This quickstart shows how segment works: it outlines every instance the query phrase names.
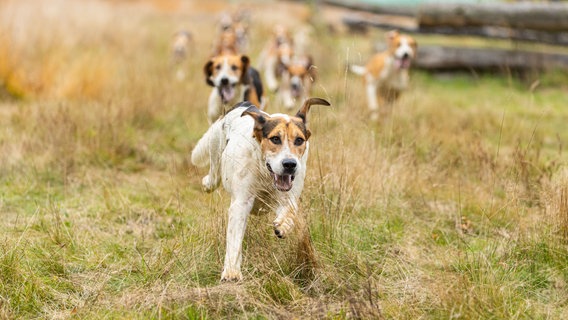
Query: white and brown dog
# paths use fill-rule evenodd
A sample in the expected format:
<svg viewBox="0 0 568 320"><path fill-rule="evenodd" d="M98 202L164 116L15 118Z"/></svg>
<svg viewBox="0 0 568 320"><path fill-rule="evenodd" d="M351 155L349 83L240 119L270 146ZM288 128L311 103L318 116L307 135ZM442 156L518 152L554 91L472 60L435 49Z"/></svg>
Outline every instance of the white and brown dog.
<svg viewBox="0 0 568 320"><path fill-rule="evenodd" d="M182 30L175 33L173 37L171 52L171 62L176 71L176 78L180 81L185 78L185 62L190 51L193 40L192 34L186 30Z"/></svg>
<svg viewBox="0 0 568 320"><path fill-rule="evenodd" d="M241 102L223 117L213 124L195 146L191 156L192 163L197 166L205 166L209 164L209 173L202 180L203 188L210 193L222 182L225 190L231 194L231 203L229 208L224 268L221 277L222 281L241 281L242 244L248 216L253 209L258 210L272 209L277 214L273 224L275 234L279 237L284 237L293 229L295 218L298 214L298 201L304 185L309 147L310 132L306 125L307 115L312 105L331 105L325 100L314 97L305 101L295 116L280 114L268 114L259 110L248 102Z"/></svg>
<svg viewBox="0 0 568 320"><path fill-rule="evenodd" d="M259 74L254 68L250 67L250 62L248 56L244 55L227 54L213 57L205 64L204 69L207 84L213 87L208 103L208 120L210 124L219 118L225 112L225 106L234 104L241 101L249 101L260 109L264 109L265 103L263 96L263 88Z"/></svg>
<svg viewBox="0 0 568 320"><path fill-rule="evenodd" d="M276 25L273 31L273 35L264 48L259 57L259 68L263 73L267 86L270 91L275 92L279 87L279 80L282 76L283 73L287 72L286 68L290 61L293 55L293 41L288 29L281 25Z"/></svg>
<svg viewBox="0 0 568 320"><path fill-rule="evenodd" d="M402 91L408 87L409 79L409 69L411 66L412 60L416 58L417 50L417 43L413 38L407 35L402 35L397 31L391 31L387 33L387 40L388 50L374 55L365 66L350 65L350 70L355 73L364 76L368 106L371 112L371 119L375 121L379 119L379 108L383 107L387 104L396 101Z"/></svg>
<svg viewBox="0 0 568 320"><path fill-rule="evenodd" d="M283 73L280 87L278 91L278 94L283 104L287 109L291 109L297 101L303 101L310 95L312 84L315 80L315 67L313 64L313 60L311 56L294 56L286 67L287 72Z"/></svg>

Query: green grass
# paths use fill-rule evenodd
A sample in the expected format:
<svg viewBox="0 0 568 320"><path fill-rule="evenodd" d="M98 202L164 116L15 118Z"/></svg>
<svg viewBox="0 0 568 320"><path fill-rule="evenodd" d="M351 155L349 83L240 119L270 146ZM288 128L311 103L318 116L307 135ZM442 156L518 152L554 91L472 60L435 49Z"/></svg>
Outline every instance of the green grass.
<svg viewBox="0 0 568 320"><path fill-rule="evenodd" d="M565 143L568 139L565 74L558 72L531 75L531 79L520 80L511 75L485 74L436 75L413 70L412 85L389 115L377 124L368 123L362 80L345 72L344 63L367 57L370 40L382 37L378 31L367 37L329 34L323 25L316 25L318 41L312 49L319 72L313 95L331 100L332 108L313 108L310 123L312 133L308 175L301 201L317 256L318 268L307 269L297 255L297 234L283 241L274 237L271 227L272 214L250 217L244 245L243 283L220 285L229 195L221 189L208 195L199 189L205 170L189 165L188 154L207 127L205 107L209 90L202 76L215 20L215 4L180 3L176 13L156 5L137 12L138 4L88 3L99 18L82 17L82 6L55 5L61 21L52 20L40 10L34 14L47 29L38 31L24 24L22 30L38 43L39 49L18 41L5 42L15 54L5 59L23 74L0 79L0 174L0 318L169 319L252 318L363 318L560 319L568 316L568 270ZM279 2L270 5L255 4L251 57L256 58L274 22L296 21L303 9ZM185 82L175 81L169 64L168 47L171 34L192 19L196 45L186 67L190 71ZM29 1L1 5L7 14L22 15ZM52 37L56 29L71 22L79 27L65 30L65 39ZM4 95L4 82L19 89L17 98ZM4 19L0 24L6 31L20 27L14 19ZM270 111L280 110L275 96L270 94ZM444 40L436 37L420 37L419 43ZM117 17L122 23L106 24ZM30 59L13 60L16 55Z"/></svg>

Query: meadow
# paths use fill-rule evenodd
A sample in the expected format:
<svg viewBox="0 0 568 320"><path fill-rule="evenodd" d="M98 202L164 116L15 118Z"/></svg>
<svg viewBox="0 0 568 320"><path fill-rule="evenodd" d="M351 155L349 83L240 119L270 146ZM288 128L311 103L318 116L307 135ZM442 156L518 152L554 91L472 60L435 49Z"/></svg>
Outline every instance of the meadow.
<svg viewBox="0 0 568 320"><path fill-rule="evenodd" d="M314 107L310 114L311 146L308 173L301 202L316 253L317 267L307 270L297 255L297 236L281 240L272 234L272 215L250 216L244 247L243 283L218 283L223 262L229 195L220 188L209 195L201 190L200 181L206 170L189 164L189 152L207 128L206 108L209 91L202 70L210 52L219 12L235 7L232 1L53 1L14 0L0 2L0 318L163 319L255 318L468 319L568 319L568 173L566 166L568 76L562 71L529 74L521 79L513 73L480 74L473 72L437 74L413 70L411 87L380 123L369 123L362 80L346 72L346 62L362 63L370 55L373 42L381 40L385 31L373 30L366 36L329 32L323 14L312 15L313 8L287 2L247 2L252 14L250 56L253 64L276 22L293 27L311 21L316 35L312 50L318 73L312 96L328 99L333 107ZM195 35L184 81L176 81L170 60L171 35L183 27ZM269 111L282 110L271 93ZM439 38L417 37L419 45Z"/></svg>

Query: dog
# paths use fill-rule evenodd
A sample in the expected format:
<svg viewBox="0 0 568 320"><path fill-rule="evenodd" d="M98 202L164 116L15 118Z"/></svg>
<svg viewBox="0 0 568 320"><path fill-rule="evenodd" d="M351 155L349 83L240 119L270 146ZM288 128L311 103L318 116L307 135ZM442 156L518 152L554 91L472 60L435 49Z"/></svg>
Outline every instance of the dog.
<svg viewBox="0 0 568 320"><path fill-rule="evenodd" d="M190 50L190 46L193 42L193 38L191 33L185 30L182 30L175 33L173 37L171 52L171 62L176 70L176 78L181 81L185 78L185 72L183 69L183 65L187 58L188 54Z"/></svg>
<svg viewBox="0 0 568 320"><path fill-rule="evenodd" d="M280 114L268 114L260 110L249 102L242 102L234 106L232 110L212 125L198 142L191 154L191 162L198 167L209 166L209 173L201 180L204 191L211 192L217 188L221 181L225 190L231 194L231 203L229 208L224 266L221 276L221 281L242 281L241 265L242 259L242 244L248 216L253 210L258 211L275 209L276 217L273 223L274 233L280 238L287 237L294 225L295 217L299 214L298 203L304 184L311 132L307 127L307 115L312 105L331 105L328 101L318 98L312 98L305 101L295 116Z"/></svg>
<svg viewBox="0 0 568 320"><path fill-rule="evenodd" d="M412 61L416 58L417 52L417 43L413 38L407 35L403 35L395 30L387 33L386 37L387 41L388 49L383 52L375 54L368 62L365 66L350 65L350 69L353 73L364 76L365 87L369 109L371 113L371 120L375 121L379 119L379 108L396 101L402 92L408 87L409 77L409 71Z"/></svg>
<svg viewBox="0 0 568 320"><path fill-rule="evenodd" d="M294 106L295 101L303 101L310 95L312 84L315 80L315 68L312 57L308 55L308 56L294 56L286 67L287 72L283 73L280 87L278 91L278 94L285 108L290 109Z"/></svg>
<svg viewBox="0 0 568 320"><path fill-rule="evenodd" d="M273 92L277 91L279 87L278 79L281 78L283 73L287 72L287 67L293 55L293 41L288 29L280 25L278 25L274 28L272 37L265 46L260 55L259 60L259 67L263 72L268 89Z"/></svg>
<svg viewBox="0 0 568 320"><path fill-rule="evenodd" d="M204 65L204 72L207 84L213 87L208 102L208 120L210 125L223 114L225 106L234 104L241 101L248 101L261 109L265 108L265 102L262 83L258 71L251 67L249 57L245 55L228 54L213 57Z"/></svg>
<svg viewBox="0 0 568 320"><path fill-rule="evenodd" d="M232 54L245 54L248 48L248 27L249 13L245 10L239 10L232 14L226 13L222 14L219 23L219 34L213 48L213 55Z"/></svg>

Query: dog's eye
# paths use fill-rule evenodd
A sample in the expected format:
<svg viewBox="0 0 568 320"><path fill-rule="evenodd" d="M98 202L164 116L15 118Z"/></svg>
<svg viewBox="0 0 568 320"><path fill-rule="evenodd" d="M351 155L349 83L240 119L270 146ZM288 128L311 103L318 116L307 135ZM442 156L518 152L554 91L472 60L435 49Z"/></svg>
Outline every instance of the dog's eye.
<svg viewBox="0 0 568 320"><path fill-rule="evenodd" d="M231 67L232 71L235 71L239 68L235 65L232 65Z"/></svg>
<svg viewBox="0 0 568 320"><path fill-rule="evenodd" d="M281 144L281 140L279 136L274 136L270 138L270 141L274 144L278 145Z"/></svg>
<svg viewBox="0 0 568 320"><path fill-rule="evenodd" d="M295 144L293 145L300 146L306 141L303 138L299 137L295 139L294 143Z"/></svg>
<svg viewBox="0 0 568 320"><path fill-rule="evenodd" d="M215 68L216 70L220 70L221 69L221 65L219 64L220 65L216 65Z"/></svg>

